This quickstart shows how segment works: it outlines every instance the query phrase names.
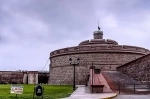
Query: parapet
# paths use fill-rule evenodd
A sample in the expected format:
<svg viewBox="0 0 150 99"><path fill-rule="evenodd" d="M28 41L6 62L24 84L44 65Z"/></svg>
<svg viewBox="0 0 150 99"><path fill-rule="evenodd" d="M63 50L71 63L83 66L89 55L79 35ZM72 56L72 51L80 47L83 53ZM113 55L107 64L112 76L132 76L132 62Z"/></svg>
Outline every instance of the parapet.
<svg viewBox="0 0 150 99"><path fill-rule="evenodd" d="M118 43L116 41L108 39L93 39L89 40L83 41L78 45L80 46L84 45L88 45L101 44L109 44L118 45Z"/></svg>
<svg viewBox="0 0 150 99"><path fill-rule="evenodd" d="M83 53L87 53L88 51L88 53L92 52L90 53L95 52L119 52L126 53L124 52L129 53L136 53L145 55L150 53L150 51L147 49L139 47L134 46L122 45L112 45L106 44L103 44L99 45L86 45L71 47L61 49L57 50L54 51L50 53L50 58L53 57L66 54L75 54L80 53L78 54Z"/></svg>
<svg viewBox="0 0 150 99"><path fill-rule="evenodd" d="M28 71L28 74L38 74L38 71Z"/></svg>
<svg viewBox="0 0 150 99"><path fill-rule="evenodd" d="M139 47L134 46L122 45L118 45L118 44L115 40L107 39L103 39L103 31L97 30L99 31L95 31L93 34L94 38L90 40L86 40L81 42L79 45L79 46L70 47L57 50L54 51L50 53L50 58L53 57L60 55L71 54L78 54L87 53L102 52L114 52L118 53L116 52L127 53L135 53L145 55L150 53L150 51L147 49Z"/></svg>

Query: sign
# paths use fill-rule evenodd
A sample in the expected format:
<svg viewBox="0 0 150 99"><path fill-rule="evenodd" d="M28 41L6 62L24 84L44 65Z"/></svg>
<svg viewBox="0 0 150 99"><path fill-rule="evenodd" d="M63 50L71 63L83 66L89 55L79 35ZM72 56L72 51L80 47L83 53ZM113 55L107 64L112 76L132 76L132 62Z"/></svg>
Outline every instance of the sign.
<svg viewBox="0 0 150 99"><path fill-rule="evenodd" d="M34 88L33 99L35 99L35 95L38 97L40 97L41 95L41 99L43 99L44 87L43 87L40 85L36 85ZM38 98L38 99L39 99L40 98Z"/></svg>
<svg viewBox="0 0 150 99"><path fill-rule="evenodd" d="M23 86L17 85L12 85L11 88L10 93L18 94L22 94L23 92Z"/></svg>
<svg viewBox="0 0 150 99"><path fill-rule="evenodd" d="M43 87L41 85L37 85L35 88L35 92L36 96L42 96L43 92Z"/></svg>

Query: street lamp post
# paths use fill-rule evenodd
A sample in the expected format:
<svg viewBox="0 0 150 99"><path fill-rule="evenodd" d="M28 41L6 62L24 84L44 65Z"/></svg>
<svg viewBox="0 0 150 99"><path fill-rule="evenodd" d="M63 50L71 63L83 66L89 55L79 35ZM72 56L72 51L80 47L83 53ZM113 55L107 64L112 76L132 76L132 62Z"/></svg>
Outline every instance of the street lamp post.
<svg viewBox="0 0 150 99"><path fill-rule="evenodd" d="M73 90L75 90L75 65L79 65L79 63L80 59L78 58L77 57L77 62L72 62L72 58L70 58L69 61L70 61L70 65L73 65L74 70L73 75Z"/></svg>

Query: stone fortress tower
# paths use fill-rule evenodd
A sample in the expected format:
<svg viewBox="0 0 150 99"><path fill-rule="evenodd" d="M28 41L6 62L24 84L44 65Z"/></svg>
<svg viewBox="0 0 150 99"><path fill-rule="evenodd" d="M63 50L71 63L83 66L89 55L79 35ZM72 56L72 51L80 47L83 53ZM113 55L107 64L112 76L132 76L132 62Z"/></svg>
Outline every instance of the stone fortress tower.
<svg viewBox="0 0 150 99"><path fill-rule="evenodd" d="M144 48L133 46L123 45L119 45L115 40L107 39L103 39L103 31L99 30L94 32L93 35L93 39L89 40L82 41L78 46L70 47L56 50L50 53L50 74L49 83L52 84L72 84L73 78L73 67L69 62L69 58L75 59L80 58L80 61L79 65L76 66L76 84L85 84L87 81L89 73L89 69L92 64L93 63L96 68L100 68L104 71L105 70L110 70L112 71L117 69L115 68L124 64L134 60L145 55L149 54L150 52L149 50Z"/></svg>

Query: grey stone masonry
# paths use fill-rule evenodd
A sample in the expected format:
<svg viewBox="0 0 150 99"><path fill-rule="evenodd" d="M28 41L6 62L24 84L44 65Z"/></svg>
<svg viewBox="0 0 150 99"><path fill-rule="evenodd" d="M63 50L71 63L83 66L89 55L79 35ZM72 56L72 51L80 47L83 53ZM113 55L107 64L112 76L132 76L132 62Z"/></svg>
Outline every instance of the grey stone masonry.
<svg viewBox="0 0 150 99"><path fill-rule="evenodd" d="M142 81L145 82L150 82L150 54L149 54L147 55L146 55L142 57L138 58L140 59L135 60L123 65L118 67L117 70L129 76L130 77L135 79L136 80Z"/></svg>
<svg viewBox="0 0 150 99"><path fill-rule="evenodd" d="M52 84L72 84L73 78L73 66L69 64L69 59L70 57L74 58L74 59L78 57L80 58L80 62L79 65L76 66L76 84L85 84L86 82L87 76L89 73L89 67L92 66L92 62L93 62L95 67L98 68L102 68L102 70L116 70L116 67L128 62L129 62L138 58L142 56L142 55L126 53L88 53L86 54L81 54L67 55L59 56L51 58L50 71L50 76L49 83Z"/></svg>
<svg viewBox="0 0 150 99"><path fill-rule="evenodd" d="M103 31L95 31L93 34L94 39L82 41L78 46L70 47L56 50L51 52L50 55L50 72L49 83L52 84L72 84L73 82L73 66L69 64L69 58L75 59L80 58L80 62L78 66L76 66L76 71L75 75L76 80L76 84L85 84L87 80L87 78L89 74L89 67L92 66L92 62L96 68L100 68L102 71L107 70L116 70L116 67L120 66L124 64L134 60L145 55L149 54L150 52L148 49L143 48L134 46L122 45L118 45L118 44L115 40L107 39L103 39Z"/></svg>

